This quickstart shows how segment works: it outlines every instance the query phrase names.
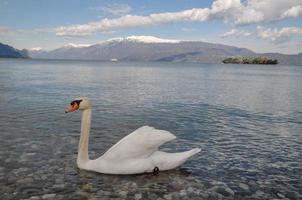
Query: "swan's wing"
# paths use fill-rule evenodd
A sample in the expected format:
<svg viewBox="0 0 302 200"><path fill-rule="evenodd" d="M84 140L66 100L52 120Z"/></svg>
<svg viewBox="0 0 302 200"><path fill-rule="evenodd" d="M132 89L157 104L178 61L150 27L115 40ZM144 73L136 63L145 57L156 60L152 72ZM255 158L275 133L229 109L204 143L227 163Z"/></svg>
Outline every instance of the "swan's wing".
<svg viewBox="0 0 302 200"><path fill-rule="evenodd" d="M167 131L155 129L155 128L147 126L143 126L133 132L122 139L108 150L101 158L112 161L118 161L126 159L137 158L144 158L149 156L158 149L159 146L163 144L176 138L174 135Z"/></svg>

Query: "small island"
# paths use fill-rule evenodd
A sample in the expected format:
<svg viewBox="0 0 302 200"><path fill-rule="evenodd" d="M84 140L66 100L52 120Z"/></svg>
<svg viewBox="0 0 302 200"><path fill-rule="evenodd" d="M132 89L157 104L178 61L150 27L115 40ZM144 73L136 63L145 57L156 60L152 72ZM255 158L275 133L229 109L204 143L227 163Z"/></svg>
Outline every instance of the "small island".
<svg viewBox="0 0 302 200"><path fill-rule="evenodd" d="M250 58L244 57L233 57L227 58L222 61L225 64L269 64L273 65L278 64L278 60L276 59L269 59L266 57L260 56L258 57L248 57Z"/></svg>

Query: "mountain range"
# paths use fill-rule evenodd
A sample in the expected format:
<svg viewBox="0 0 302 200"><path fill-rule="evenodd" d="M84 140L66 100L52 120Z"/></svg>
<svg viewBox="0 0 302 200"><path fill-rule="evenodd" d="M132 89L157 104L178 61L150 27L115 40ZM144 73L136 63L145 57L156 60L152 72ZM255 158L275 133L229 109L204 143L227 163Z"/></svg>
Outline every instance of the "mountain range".
<svg viewBox="0 0 302 200"><path fill-rule="evenodd" d="M8 58L6 57L11 58L29 58L28 51L26 49L20 50L16 49L11 46L1 43L0 44L0 58L3 57Z"/></svg>
<svg viewBox="0 0 302 200"><path fill-rule="evenodd" d="M108 60L131 61L175 61L210 62L221 62L221 60L227 56L240 55L254 55L255 53L247 49L218 44L214 44L202 42L190 41L168 40L158 38L150 36L129 36L131 37L119 38L115 38L93 45L81 45L69 44L57 49L50 51L45 51L41 50L35 51L30 51L30 56L33 58L62 59L74 59L95 60L110 61Z"/></svg>
<svg viewBox="0 0 302 200"><path fill-rule="evenodd" d="M82 44L73 44L71 43L50 51L45 51L41 49L36 49L28 51L31 58L42 59L59 59L82 60L118 61L158 61L181 62L191 62L214 63L221 63L223 59L234 56L254 57L259 56L264 56L270 59L277 59L280 64L302 65L302 53L293 55L290 55L278 53L266 53L260 54L246 48L240 48L233 46L196 41L189 41L171 40L163 39L151 36L128 36L130 37L119 38L115 38L92 45Z"/></svg>

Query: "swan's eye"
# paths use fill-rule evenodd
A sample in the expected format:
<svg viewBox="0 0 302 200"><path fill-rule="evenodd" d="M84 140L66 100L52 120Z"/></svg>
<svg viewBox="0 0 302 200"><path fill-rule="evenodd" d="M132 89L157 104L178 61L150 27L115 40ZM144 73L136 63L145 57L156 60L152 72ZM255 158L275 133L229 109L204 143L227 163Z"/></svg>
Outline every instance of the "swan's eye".
<svg viewBox="0 0 302 200"><path fill-rule="evenodd" d="M83 100L75 100L71 102L70 105L74 105L75 103L79 106L82 101Z"/></svg>

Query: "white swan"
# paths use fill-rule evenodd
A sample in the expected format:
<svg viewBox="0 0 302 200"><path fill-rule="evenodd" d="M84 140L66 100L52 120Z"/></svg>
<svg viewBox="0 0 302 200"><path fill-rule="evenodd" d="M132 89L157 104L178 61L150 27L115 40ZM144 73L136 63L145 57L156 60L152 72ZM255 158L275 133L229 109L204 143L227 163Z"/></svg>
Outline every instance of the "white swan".
<svg viewBox="0 0 302 200"><path fill-rule="evenodd" d="M72 112L76 110L82 110L81 132L77 160L77 166L81 169L108 174L137 174L149 172L157 173L159 171L174 169L178 167L186 161L190 157L201 151L198 147L189 151L177 153L167 153L158 150L159 146L176 138L175 136L167 131L156 129L148 126L144 126L136 130L122 139L114 145L102 156L94 160L90 160L88 154L89 135L91 122L91 110L92 106L88 97L79 97L72 101L70 107L65 112Z"/></svg>

